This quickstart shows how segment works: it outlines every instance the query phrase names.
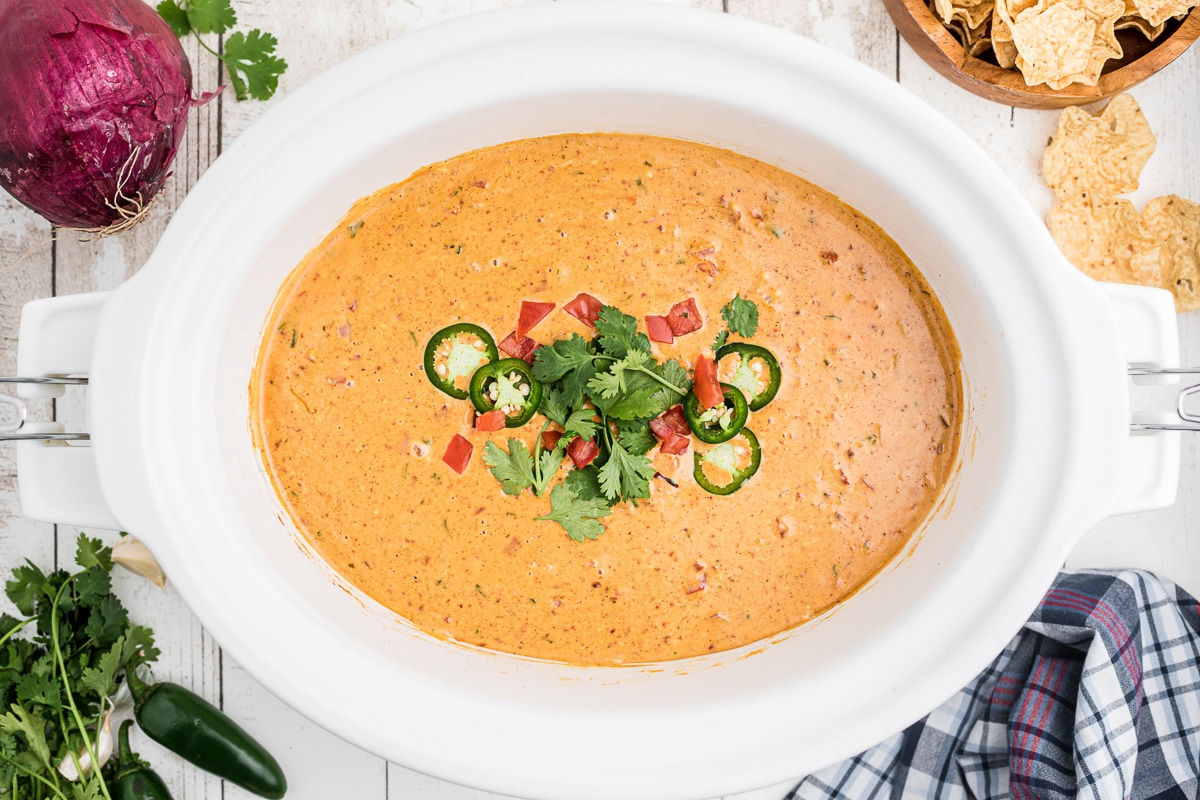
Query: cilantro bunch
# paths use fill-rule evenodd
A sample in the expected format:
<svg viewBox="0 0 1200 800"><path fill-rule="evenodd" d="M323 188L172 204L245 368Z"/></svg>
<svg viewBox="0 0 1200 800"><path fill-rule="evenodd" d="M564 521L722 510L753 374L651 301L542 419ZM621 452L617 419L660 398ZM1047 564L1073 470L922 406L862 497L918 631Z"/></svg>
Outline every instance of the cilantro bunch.
<svg viewBox="0 0 1200 800"><path fill-rule="evenodd" d="M95 752L98 735L123 672L158 659L151 630L130 623L125 607L111 591L112 552L99 541L80 534L75 559L81 570L73 574L60 570L47 574L30 562L15 569L4 590L23 618L0 614L0 710L7 712L0 716L0 798L76 800L110 800L105 778L115 769L112 764L71 783L57 769L66 760L79 769L81 753Z"/></svg>
<svg viewBox="0 0 1200 800"><path fill-rule="evenodd" d="M255 29L248 33L236 32L225 38L221 53L213 50L198 36L210 33L225 34L237 24L236 14L229 0L162 0L155 9L180 39L193 34L203 48L222 61L229 73L229 78L238 100L250 98L268 100L276 92L279 76L287 69L286 61L274 55L278 40L271 34Z"/></svg>
<svg viewBox="0 0 1200 800"><path fill-rule="evenodd" d="M574 469L550 491L551 513L536 519L557 522L575 541L594 540L605 531L599 520L609 515L614 504L648 498L655 470L647 454L656 443L648 423L682 401L693 385L685 368L673 359L660 363L652 356L649 338L638 330L636 319L610 306L603 306L595 323L597 336L590 341L577 334L536 350L532 372L545 388L539 411L545 418L543 434L553 422L564 430L552 449L543 448L544 436L538 435L532 453L524 442L510 438L507 451L489 441L483 459L508 495L515 495L528 488L541 497L555 477L571 442L578 438L594 440L602 456L583 469Z"/></svg>

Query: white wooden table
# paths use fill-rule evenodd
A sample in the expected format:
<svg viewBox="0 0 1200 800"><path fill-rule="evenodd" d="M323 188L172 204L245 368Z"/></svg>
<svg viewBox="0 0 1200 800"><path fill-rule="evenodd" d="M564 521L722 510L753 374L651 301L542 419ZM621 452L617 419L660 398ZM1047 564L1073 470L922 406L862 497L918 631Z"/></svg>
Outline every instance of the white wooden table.
<svg viewBox="0 0 1200 800"><path fill-rule="evenodd" d="M185 684L219 704L270 747L290 775L290 800L419 798L478 800L492 795L439 781L382 760L333 737L282 704L226 656L171 589L165 592L124 572L115 581L136 622L154 627L163 653L156 674ZM113 289L143 265L179 202L209 164L272 103L235 102L229 92L192 114L175 168L148 221L128 233L91 244L65 240L39 248L13 268L3 269L50 236L50 225L5 195L0 198L0 375L14 373L17 327L23 303L41 297ZM879 0L680 0L688 5L755 19L801 34L863 61L935 106L983 146L1040 214L1049 208L1051 196L1039 177L1039 157L1056 123L1057 112L1014 109L982 100L948 83L925 65L899 37ZM512 4L507 0L233 0L242 25L275 32L290 69L280 82L280 96L346 57L392 37L457 16ZM1125 566L1152 569L1200 596L1200 435L1185 440L1178 503L1168 510L1107 521L1088 534L1067 566ZM1158 150L1144 171L1136 203L1171 192L1200 202L1200 47L1196 47L1133 92L1158 136ZM18 503L13 445L0 444L0 574L28 558L45 567L70 566L77 530L24 519ZM233 800L251 795L207 776L145 740L134 741L169 783L176 800ZM73 393L37 408L38 419L59 419L72 431L86 425L83 394ZM199 90L211 90L218 84L217 62L192 43L187 46ZM1180 317L1184 364L1200 364L1200 312ZM791 783L738 795L759 800L784 796Z"/></svg>

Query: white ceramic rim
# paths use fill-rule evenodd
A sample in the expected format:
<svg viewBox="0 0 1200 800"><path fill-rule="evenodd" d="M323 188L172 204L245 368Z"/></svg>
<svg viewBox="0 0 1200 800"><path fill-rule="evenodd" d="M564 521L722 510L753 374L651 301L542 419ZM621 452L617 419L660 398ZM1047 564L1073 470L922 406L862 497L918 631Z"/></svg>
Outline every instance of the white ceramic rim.
<svg viewBox="0 0 1200 800"><path fill-rule="evenodd" d="M492 50L540 48L556 53L575 42L675 44L719 54L732 76L770 72L828 96L843 95L888 129L888 140L915 151L940 150L945 168L990 204L981 240L1009 231L1029 231L996 244L1029 263L1060 260L1044 230L1003 176L962 133L890 81L863 66L782 31L731 17L665 7L603 3L509 9L426 28L354 58L287 97L230 148L199 183L177 214L150 264L106 306L99 341L92 401L96 451L106 495L119 519L148 540L200 620L237 661L288 704L357 745L422 772L504 793L533 797L705 797L777 783L851 754L920 717L979 671L1017 630L1049 584L1076 535L1104 515L1119 466L1125 416L1119 396L1081 409L1081 399L1123 369L1097 292L1090 283L1059 266L1006 278L979 276L996 299L1004 345L1020 352L1031 375L1012 375L1011 451L1014 464L1042 463L1038 475L1009 471L992 502L1013 505L1002 513L1021 552L1018 564L995 532L960 559L920 602L928 650L909 654L902 629L863 646L856 656L861 664L888 664L872 685L862 681L868 673L826 677L842 689L823 697L778 675L783 664L742 652L669 664L665 673L560 667L556 674L591 698L608 682L622 687L609 708L546 689L542 666L504 657L463 653L479 689L416 665L407 673L342 629L313 618L293 597L285 576L261 567L262 552L235 535L241 522L226 499L231 490L203 454L212 448L214 401L199 389L196 378L218 373L219 352L192 344L200 325L220 332L227 282L219 267L222 247L262 247L252 222L269 231L305 177L280 174L297 151L357 135L339 124L383 86L401 85L464 59L480 65ZM554 83L573 76L530 74L526 86L503 88L506 99L570 89ZM722 677L733 670L763 681L764 691L722 697ZM410 90L433 105L455 103L435 81ZM707 89L731 105L756 101L728 83ZM1005 321L1014 297L1039 305ZM876 613L868 593L845 615ZM981 575L994 568L1002 579L986 593ZM352 167L350 156L316 166L331 169ZM655 78L701 92L684 78ZM878 131L846 131L848 136L877 137ZM191 398L175 397L179 388L197 389ZM781 121L802 111L773 110ZM1029 413L1043 402L1045 416Z"/></svg>

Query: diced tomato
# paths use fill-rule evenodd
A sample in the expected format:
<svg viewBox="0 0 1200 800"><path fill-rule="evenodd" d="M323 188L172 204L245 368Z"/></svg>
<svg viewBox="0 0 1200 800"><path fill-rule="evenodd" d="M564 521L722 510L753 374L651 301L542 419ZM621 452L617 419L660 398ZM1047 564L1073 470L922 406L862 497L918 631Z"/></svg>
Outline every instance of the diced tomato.
<svg viewBox="0 0 1200 800"><path fill-rule="evenodd" d="M542 445L544 450L553 450L557 445L563 435L563 431L547 430L542 435Z"/></svg>
<svg viewBox="0 0 1200 800"><path fill-rule="evenodd" d="M507 418L505 412L499 409L493 410L476 416L474 424L475 429L482 432L491 432L500 430L505 427Z"/></svg>
<svg viewBox="0 0 1200 800"><path fill-rule="evenodd" d="M674 335L670 325L666 317L662 316L649 315L645 317L645 320L649 337L653 341L661 343L670 344L674 343Z"/></svg>
<svg viewBox="0 0 1200 800"><path fill-rule="evenodd" d="M691 442L691 437L677 434L674 434L672 438L662 442L660 446L660 450L663 454L674 455L680 455L688 450Z"/></svg>
<svg viewBox="0 0 1200 800"><path fill-rule="evenodd" d="M673 430L680 435L691 436L691 429L687 422L685 414L682 405L676 405L663 414L661 418L670 425Z"/></svg>
<svg viewBox="0 0 1200 800"><path fill-rule="evenodd" d="M673 407L659 417L650 421L649 426L653 433L662 443L661 452L676 455L686 451L690 443L691 433L681 404Z"/></svg>
<svg viewBox="0 0 1200 800"><path fill-rule="evenodd" d="M567 454L572 460L577 468L583 469L594 461L599 452L599 448L596 442L591 439L576 438L571 441L567 448Z"/></svg>
<svg viewBox="0 0 1200 800"><path fill-rule="evenodd" d="M519 337L516 332L512 332L498 344L498 349L507 355L532 363L534 351L538 348L538 343L530 337Z"/></svg>
<svg viewBox="0 0 1200 800"><path fill-rule="evenodd" d="M664 442L668 441L677 435L669 423L660 418L650 419L649 426L652 432L660 441Z"/></svg>
<svg viewBox="0 0 1200 800"><path fill-rule="evenodd" d="M473 446L469 440L459 434L455 434L449 443L442 459L451 469L460 474L464 473L470 461L473 450Z"/></svg>
<svg viewBox="0 0 1200 800"><path fill-rule="evenodd" d="M703 325L703 321L700 315L694 298L688 298L672 306L666 318L667 323L675 337L679 337L701 329Z"/></svg>
<svg viewBox="0 0 1200 800"><path fill-rule="evenodd" d="M563 311L575 317L589 327L595 327L595 323L603 306L601 302L589 294L581 293L563 307Z"/></svg>
<svg viewBox="0 0 1200 800"><path fill-rule="evenodd" d="M715 361L700 354L696 361L693 378L693 390L702 408L707 409L712 408L723 402L723 395L717 376L717 370Z"/></svg>
<svg viewBox="0 0 1200 800"><path fill-rule="evenodd" d="M519 317L516 328L515 335L517 339L521 339L551 312L557 306L553 303L549 303L530 301L522 301Z"/></svg>

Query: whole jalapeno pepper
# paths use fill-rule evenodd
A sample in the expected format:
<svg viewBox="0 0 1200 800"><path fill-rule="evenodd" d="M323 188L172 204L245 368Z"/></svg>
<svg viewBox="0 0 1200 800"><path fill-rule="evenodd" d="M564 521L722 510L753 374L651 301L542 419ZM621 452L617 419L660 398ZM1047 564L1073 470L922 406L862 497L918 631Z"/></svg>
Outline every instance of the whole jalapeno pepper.
<svg viewBox="0 0 1200 800"><path fill-rule="evenodd" d="M693 476L699 486L711 494L724 496L733 494L752 476L757 472L761 462L761 446L755 434L748 428L743 428L738 436L742 441L726 441L703 453L698 451L694 453L694 463ZM718 483L714 476L709 475L708 469L722 476L727 474L731 477L727 483Z"/></svg>
<svg viewBox="0 0 1200 800"><path fill-rule="evenodd" d="M467 399L469 394L467 386L471 376L481 364L498 360L499 354L494 338L480 326L468 323L460 323L438 330L428 342L424 354L424 369L427 377L436 388L456 399Z"/></svg>
<svg viewBox="0 0 1200 800"><path fill-rule="evenodd" d="M110 794L113 800L174 800L161 777L137 757L129 747L128 732L133 720L127 720L121 724L118 739L118 760L114 776L110 782Z"/></svg>
<svg viewBox="0 0 1200 800"><path fill-rule="evenodd" d="M746 343L737 342L724 345L716 351L715 356L720 371L720 361L726 358L736 356L738 361L736 369L729 377L729 382L741 390L745 396L750 411L760 410L774 399L780 387L781 381L781 371L778 359L768 350L760 346Z"/></svg>
<svg viewBox="0 0 1200 800"><path fill-rule="evenodd" d="M509 428L520 427L531 420L540 405L543 393L543 385L533 377L530 365L522 359L510 358L487 364L477 369L471 379L469 396L477 411L482 415L499 408L506 414L505 426Z"/></svg>
<svg viewBox="0 0 1200 800"><path fill-rule="evenodd" d="M125 674L135 701L135 716L141 729L153 740L202 769L260 796L274 800L284 797L287 787L286 778L277 761L255 740L229 717L202 697L181 686L171 683L146 684L130 671Z"/></svg>
<svg viewBox="0 0 1200 800"><path fill-rule="evenodd" d="M734 386L722 383L721 387L724 402L709 409L702 409L697 394L690 392L684 401L684 415L691 430L702 443L717 444L731 439L743 429L748 419L749 409L741 390Z"/></svg>

